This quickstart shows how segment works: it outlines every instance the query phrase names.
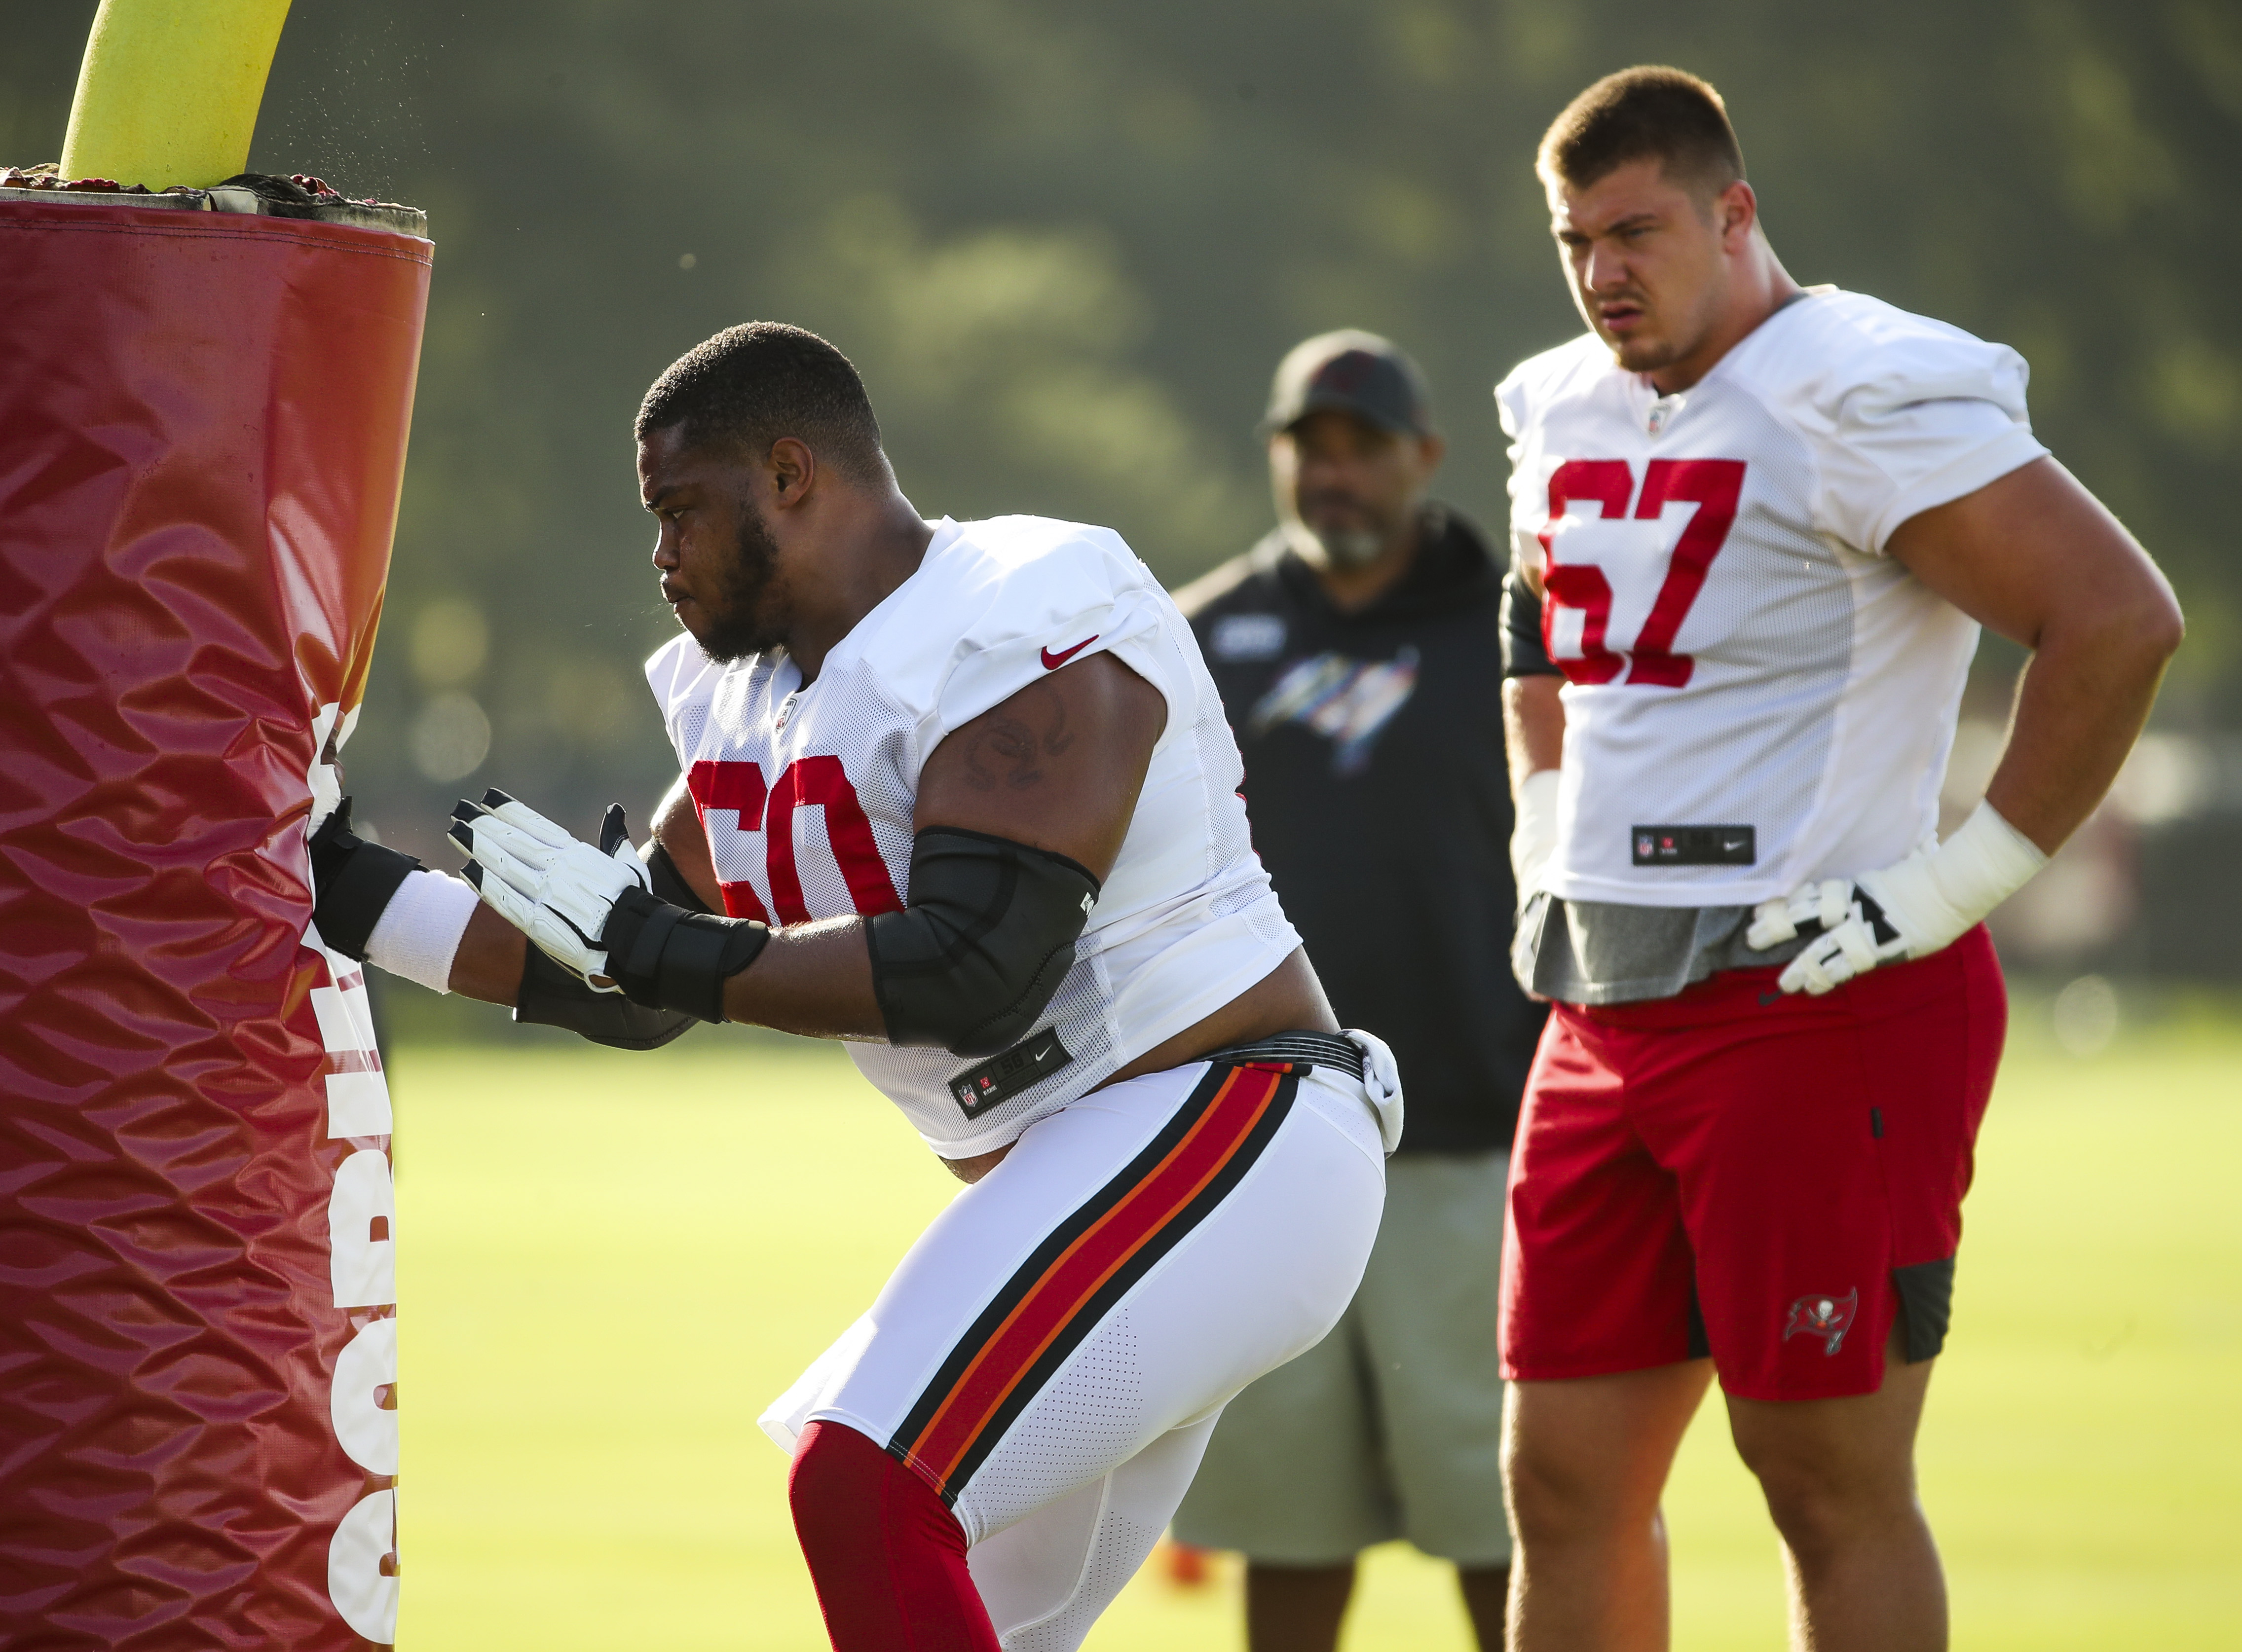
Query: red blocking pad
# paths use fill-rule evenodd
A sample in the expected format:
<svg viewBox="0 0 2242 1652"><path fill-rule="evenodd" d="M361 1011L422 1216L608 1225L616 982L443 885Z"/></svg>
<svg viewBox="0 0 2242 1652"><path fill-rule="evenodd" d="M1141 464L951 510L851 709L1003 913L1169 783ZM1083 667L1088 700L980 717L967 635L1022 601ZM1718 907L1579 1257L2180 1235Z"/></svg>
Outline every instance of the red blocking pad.
<svg viewBox="0 0 2242 1652"><path fill-rule="evenodd" d="M395 1638L397 1428L389 1104L358 967L317 944L305 845L325 748L360 699L387 569L430 269L428 242L375 229L250 216L60 202L0 202L0 1644L13 1649L346 1649Z"/></svg>

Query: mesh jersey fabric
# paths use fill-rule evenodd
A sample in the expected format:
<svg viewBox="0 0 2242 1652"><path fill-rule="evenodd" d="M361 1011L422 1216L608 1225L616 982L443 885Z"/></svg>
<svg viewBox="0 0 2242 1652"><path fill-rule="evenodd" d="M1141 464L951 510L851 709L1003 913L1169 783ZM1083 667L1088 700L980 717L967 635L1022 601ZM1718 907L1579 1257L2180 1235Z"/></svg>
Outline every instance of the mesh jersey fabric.
<svg viewBox="0 0 2242 1652"><path fill-rule="evenodd" d="M1549 888L1561 900L1655 906L1749 906L1813 880L1895 863L1930 839L1977 625L1883 552L1890 532L1914 514L1962 496L2044 454L2026 418L2026 365L2014 351L1861 295L1820 288L1775 313L1687 392L1660 398L1644 377L1621 370L1593 334L1525 362L1496 391L1512 454L1512 529L1517 558L1543 569L1547 652L1566 675L1567 748ZM1638 864L1638 827L1681 825L1751 827L1750 864Z"/></svg>
<svg viewBox="0 0 2242 1652"><path fill-rule="evenodd" d="M682 635L653 655L646 669L703 824L728 913L780 924L902 909L906 903L917 780L926 760L949 733L1068 662L1108 652L1163 693L1168 713L1119 855L1076 948L1075 961L1033 1032L1053 1027L1073 1060L1047 1078L970 1116L949 1087L972 1063L943 1050L851 1043L859 1070L899 1106L936 1153L957 1159L991 1150L1268 975L1299 943L1247 838L1238 752L1191 632L1161 587L1118 535L1105 529L1019 515L963 525L943 518L916 571L830 651L813 683L782 650L716 666Z"/></svg>
<svg viewBox="0 0 2242 1652"><path fill-rule="evenodd" d="M1722 970L1786 963L1811 943L1810 934L1765 949L1749 948L1744 938L1755 908L1739 906L1668 907L1595 901L1561 901L1542 892L1531 896L1517 917L1511 954L1518 983L1543 1000L1579 1004L1612 1004L1666 998ZM1504 579L1501 608L1506 679L1562 675L1547 657L1541 632L1543 603L1514 571Z"/></svg>

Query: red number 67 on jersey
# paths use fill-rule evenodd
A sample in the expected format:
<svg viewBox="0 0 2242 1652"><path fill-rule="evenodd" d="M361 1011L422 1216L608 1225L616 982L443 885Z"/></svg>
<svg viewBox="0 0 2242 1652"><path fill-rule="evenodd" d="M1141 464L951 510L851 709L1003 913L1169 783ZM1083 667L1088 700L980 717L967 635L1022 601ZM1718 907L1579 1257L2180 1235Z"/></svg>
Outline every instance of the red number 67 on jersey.
<svg viewBox="0 0 2242 1652"><path fill-rule="evenodd" d="M1638 498L1631 465L1622 459L1570 460L1558 466L1548 481L1548 520L1538 536L1545 552L1543 639L1553 661L1570 681L1582 685L1614 682L1624 666L1628 684L1679 688L1690 682L1695 658L1672 651L1672 644L1735 520L1746 465L1737 459L1653 459L1648 465ZM1615 651L1608 636L1614 593L1603 568L1587 563L1561 564L1556 560L1552 531L1574 503L1595 503L1603 519L1625 518L1632 498L1635 519L1658 519L1668 503L1695 503L1698 506L1673 547L1665 577L1631 649ZM1560 657L1554 639L1554 621L1560 607L1578 610L1583 616L1579 654Z"/></svg>

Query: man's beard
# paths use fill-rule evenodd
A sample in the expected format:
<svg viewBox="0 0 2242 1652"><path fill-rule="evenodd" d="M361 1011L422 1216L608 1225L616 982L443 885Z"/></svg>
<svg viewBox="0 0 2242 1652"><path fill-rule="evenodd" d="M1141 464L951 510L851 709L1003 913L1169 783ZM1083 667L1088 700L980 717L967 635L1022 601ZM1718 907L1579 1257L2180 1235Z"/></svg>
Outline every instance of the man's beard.
<svg viewBox="0 0 2242 1652"><path fill-rule="evenodd" d="M698 639L701 652L713 663L722 665L777 647L785 640L778 603L777 548L754 501L744 498L734 561L726 572L715 600L701 603L709 623L707 633Z"/></svg>
<svg viewBox="0 0 2242 1652"><path fill-rule="evenodd" d="M1671 365L1688 351L1669 339L1609 344L1615 364L1624 371L1639 374L1653 373Z"/></svg>
<svg viewBox="0 0 2242 1652"><path fill-rule="evenodd" d="M1360 525L1319 525L1309 520L1304 511L1299 520L1287 526L1297 549L1306 552L1309 546L1299 542L1306 538L1330 565L1350 570L1363 568L1377 561L1395 535L1399 524L1375 520Z"/></svg>
<svg viewBox="0 0 2242 1652"><path fill-rule="evenodd" d="M1675 324L1666 326L1655 336L1646 339L1639 336L1627 342L1604 338L1616 364L1622 371L1640 374L1654 373L1695 354L1713 333L1715 310L1708 302L1697 315L1677 318ZM1641 305L1645 314L1651 314L1648 300L1630 294L1635 302Z"/></svg>
<svg viewBox="0 0 2242 1652"><path fill-rule="evenodd" d="M1364 568L1377 560L1384 550L1386 538L1374 529L1362 528L1318 530L1311 527L1306 529L1332 565L1348 569Z"/></svg>

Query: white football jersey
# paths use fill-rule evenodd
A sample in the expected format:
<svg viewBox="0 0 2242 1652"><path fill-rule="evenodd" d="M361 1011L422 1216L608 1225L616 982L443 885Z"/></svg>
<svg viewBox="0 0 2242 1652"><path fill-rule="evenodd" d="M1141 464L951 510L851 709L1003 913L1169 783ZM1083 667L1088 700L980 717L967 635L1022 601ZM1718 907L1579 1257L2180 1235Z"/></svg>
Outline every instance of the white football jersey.
<svg viewBox="0 0 2242 1652"><path fill-rule="evenodd" d="M957 1159L991 1150L1270 974L1299 944L1248 840L1238 752L1189 626L1151 573L1112 531L1026 516L938 525L918 570L847 634L809 686L783 650L715 666L682 634L654 654L646 667L708 837L728 913L777 925L901 910L907 901L917 782L925 760L949 733L1068 662L1108 652L1162 692L1168 713L1123 846L1076 948L1074 963L1023 1050L1051 1028L1069 1061L1022 1087L1017 1068L992 1099L978 1064L943 1050L851 1043L859 1070L902 1108L936 1152Z"/></svg>
<svg viewBox="0 0 2242 1652"><path fill-rule="evenodd" d="M1775 313L1689 390L1661 399L1644 376L1621 370L1593 333L1523 363L1496 391L1510 447L1513 537L1518 558L1543 568L1547 652L1567 678L1557 856L1547 886L1561 899L1659 906L1746 905L1785 893L1809 879L1852 874L1896 862L1930 839L1977 625L1883 552L1890 532L1917 512L1961 497L2044 454L2027 422L2025 363L2013 351L1859 295L1820 287Z"/></svg>

